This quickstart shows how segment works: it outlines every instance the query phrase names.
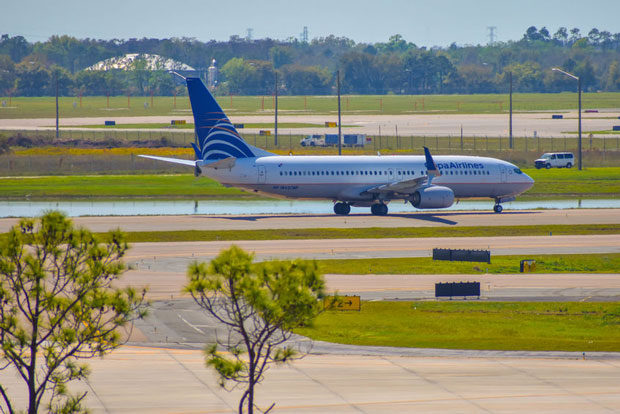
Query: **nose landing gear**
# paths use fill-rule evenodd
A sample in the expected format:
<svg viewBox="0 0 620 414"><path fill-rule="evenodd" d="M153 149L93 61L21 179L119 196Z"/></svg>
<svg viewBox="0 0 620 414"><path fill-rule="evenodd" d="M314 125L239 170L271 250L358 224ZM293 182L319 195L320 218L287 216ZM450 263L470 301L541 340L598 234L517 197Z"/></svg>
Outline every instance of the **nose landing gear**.
<svg viewBox="0 0 620 414"><path fill-rule="evenodd" d="M348 215L350 212L350 206L348 203L344 202L339 202L334 204L334 213L338 215Z"/></svg>
<svg viewBox="0 0 620 414"><path fill-rule="evenodd" d="M499 204L495 204L493 209L495 213L501 213L503 211L503 207Z"/></svg>

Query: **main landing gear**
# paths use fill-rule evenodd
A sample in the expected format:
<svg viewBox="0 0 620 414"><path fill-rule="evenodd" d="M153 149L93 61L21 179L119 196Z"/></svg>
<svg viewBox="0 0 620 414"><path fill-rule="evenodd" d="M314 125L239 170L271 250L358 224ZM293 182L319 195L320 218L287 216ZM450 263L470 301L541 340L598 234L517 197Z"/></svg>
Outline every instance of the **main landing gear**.
<svg viewBox="0 0 620 414"><path fill-rule="evenodd" d="M495 213L501 213L503 211L503 207L499 204L495 204L493 209Z"/></svg>
<svg viewBox="0 0 620 414"><path fill-rule="evenodd" d="M339 202L334 204L334 213L338 215L348 215L350 212L350 206L348 203L344 202Z"/></svg>
<svg viewBox="0 0 620 414"><path fill-rule="evenodd" d="M386 204L382 203L378 203L376 204L372 204L371 207L371 212L373 215L384 216L388 214L388 207Z"/></svg>

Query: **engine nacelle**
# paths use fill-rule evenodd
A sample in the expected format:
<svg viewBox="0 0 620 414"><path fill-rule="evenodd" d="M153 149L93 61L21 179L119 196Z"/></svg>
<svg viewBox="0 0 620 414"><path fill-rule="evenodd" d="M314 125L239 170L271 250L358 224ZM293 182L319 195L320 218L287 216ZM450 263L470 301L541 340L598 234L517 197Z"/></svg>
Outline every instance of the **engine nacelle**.
<svg viewBox="0 0 620 414"><path fill-rule="evenodd" d="M450 188L441 186L432 186L420 189L413 193L411 200L413 206L419 209L442 208L450 207L454 201L454 193Z"/></svg>

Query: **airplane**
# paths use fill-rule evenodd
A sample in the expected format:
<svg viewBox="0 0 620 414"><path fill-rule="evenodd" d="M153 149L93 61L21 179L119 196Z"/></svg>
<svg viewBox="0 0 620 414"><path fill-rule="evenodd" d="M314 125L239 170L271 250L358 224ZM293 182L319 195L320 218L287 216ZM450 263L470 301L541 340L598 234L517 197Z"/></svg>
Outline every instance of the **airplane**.
<svg viewBox="0 0 620 414"><path fill-rule="evenodd" d="M381 216L388 214L388 203L393 200L403 200L418 209L438 209L452 207L455 198L488 197L495 200L494 212L502 213L502 203L513 201L515 197L531 188L534 181L513 164L495 158L453 155L445 156L432 156L428 148L424 147L424 155L368 156L280 156L253 146L245 142L214 98L199 78L187 77L186 81L195 124L197 143L192 143L196 160L188 160L156 156L140 155L141 157L193 167L196 176L206 176L216 180L227 187L236 187L252 192L273 197L301 199L325 199L334 201L334 214L348 215L353 207L370 207L371 214Z"/></svg>

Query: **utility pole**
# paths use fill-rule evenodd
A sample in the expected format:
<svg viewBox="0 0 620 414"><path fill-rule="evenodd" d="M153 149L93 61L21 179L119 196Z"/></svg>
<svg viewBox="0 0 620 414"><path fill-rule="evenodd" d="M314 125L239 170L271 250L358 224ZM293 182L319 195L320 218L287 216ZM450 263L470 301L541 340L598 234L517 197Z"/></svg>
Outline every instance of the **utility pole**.
<svg viewBox="0 0 620 414"><path fill-rule="evenodd" d="M513 149L513 98L512 100L513 94L513 85L512 72L509 72L509 85L510 83L509 92L509 145L510 149Z"/></svg>
<svg viewBox="0 0 620 414"><path fill-rule="evenodd" d="M56 116L56 137L58 140L59 136L59 84L58 75L58 71L56 68L55 73L55 94Z"/></svg>
<svg viewBox="0 0 620 414"><path fill-rule="evenodd" d="M338 155L343 155L341 154L342 150L342 144L341 123L341 106L340 85L340 72L338 69L337 74L337 83L338 105Z"/></svg>
<svg viewBox="0 0 620 414"><path fill-rule="evenodd" d="M581 79L582 78L570 73L554 67L551 71L556 71L561 73L575 80L577 80L578 84L578 169L582 171L582 95L582 83Z"/></svg>
<svg viewBox="0 0 620 414"><path fill-rule="evenodd" d="M578 77L578 116L579 120L578 131L578 168L581 172L582 168L582 84L581 77Z"/></svg>
<svg viewBox="0 0 620 414"><path fill-rule="evenodd" d="M274 145L276 149L278 146L278 81L277 70L275 73L275 135L275 141Z"/></svg>

